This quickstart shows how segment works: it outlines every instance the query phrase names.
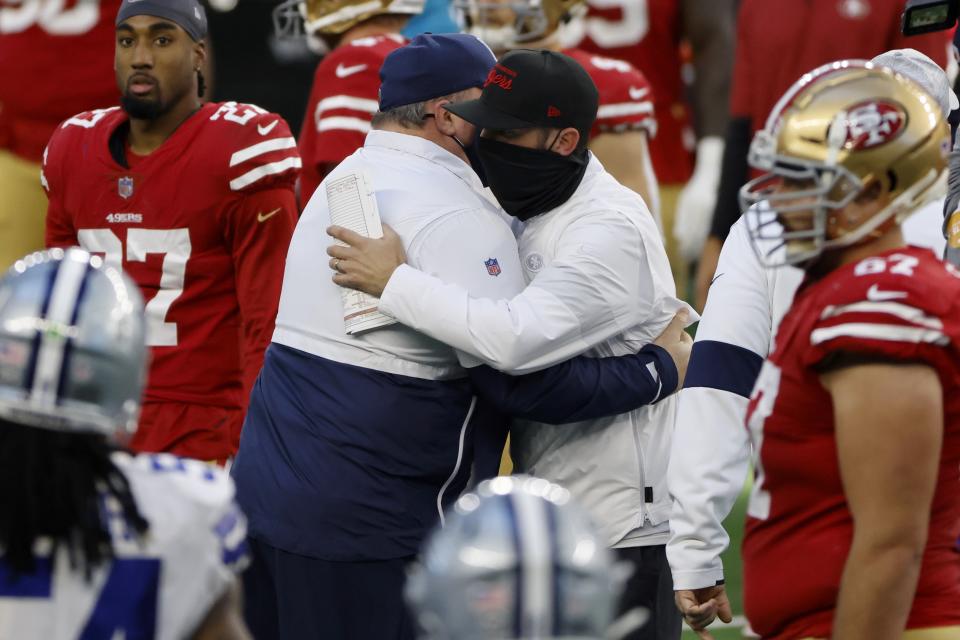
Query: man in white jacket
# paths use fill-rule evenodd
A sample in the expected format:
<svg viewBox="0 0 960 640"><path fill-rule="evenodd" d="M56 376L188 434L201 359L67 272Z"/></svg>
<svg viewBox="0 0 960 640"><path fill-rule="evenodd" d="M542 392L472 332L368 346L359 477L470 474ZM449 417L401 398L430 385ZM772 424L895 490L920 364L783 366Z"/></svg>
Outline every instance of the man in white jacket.
<svg viewBox="0 0 960 640"><path fill-rule="evenodd" d="M744 485L751 450L744 420L747 403L764 359L772 349L776 330L802 280L803 272L796 268L765 269L756 254L772 247L752 247L746 216L735 223L724 243L698 330L685 383L681 394L668 474L669 489L674 501L670 519L671 535L667 548L678 606L690 626L703 638L713 638L705 628L718 616L728 623L732 616L724 585L724 573L720 556L730 542L722 524ZM958 106L943 70L927 56L912 49L887 51L871 61L874 65L886 66L914 81L934 97L945 115ZM919 209L902 227L907 243L929 247L939 258L945 245L939 229L942 200Z"/></svg>
<svg viewBox="0 0 960 640"><path fill-rule="evenodd" d="M604 356L632 353L653 340L681 308L658 229L641 197L615 181L585 147L597 110L597 90L583 68L570 57L555 52L520 50L505 55L489 74L480 99L448 106L449 110L484 130L477 150L492 193L522 229L519 236L520 260L528 286L513 298L497 300L471 298L467 290L402 264L403 248L389 232L380 240L363 239L337 228L331 234L353 246L328 248L339 273L334 281L381 297L380 311L495 368L515 374L534 371L582 353ZM670 398L611 418L554 426L520 420L513 424L511 453L518 470L563 484L594 517L607 543L637 568L620 609L642 606L651 610L652 622L629 638L679 639L681 621L672 601L673 590L665 555L670 505L665 476L675 409Z"/></svg>

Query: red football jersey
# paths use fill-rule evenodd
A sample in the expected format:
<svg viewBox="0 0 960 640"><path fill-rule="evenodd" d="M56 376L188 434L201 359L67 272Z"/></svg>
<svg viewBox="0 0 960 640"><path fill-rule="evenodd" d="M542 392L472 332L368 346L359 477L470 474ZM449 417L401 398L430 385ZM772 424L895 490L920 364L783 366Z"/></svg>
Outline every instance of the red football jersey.
<svg viewBox="0 0 960 640"><path fill-rule="evenodd" d="M850 58L870 59L890 49L911 48L919 50L946 69L951 32L943 31L905 38L900 32L901 17L905 4L902 0L810 0L803 2L792 0L743 0L738 17L736 50L731 93L731 117L750 117L753 131L763 127L770 112L783 93L805 73L831 61Z"/></svg>
<svg viewBox="0 0 960 640"><path fill-rule="evenodd" d="M302 205L306 204L329 170L362 146L373 116L378 110L380 81L379 70L387 55L407 42L402 36L392 34L357 39L341 45L321 60L317 68L299 139L299 146L304 165L300 188Z"/></svg>
<svg viewBox="0 0 960 640"><path fill-rule="evenodd" d="M683 184L690 176L693 168L693 134L690 122L689 108L684 97L681 72L682 64L680 48L680 13L679 0L588 0L588 14L585 19L571 23L569 31L570 38L578 48L628 62L642 72L652 87L659 131L650 144L651 157L658 180L663 185Z"/></svg>
<svg viewBox="0 0 960 640"><path fill-rule="evenodd" d="M820 383L816 367L833 355L841 353L885 360L926 363L938 373L943 388L944 430L939 479L932 506L928 538L908 628L960 625L960 568L955 549L960 520L960 271L935 259L927 249L912 247L887 252L840 268L820 280L802 288L779 327L774 351L760 373L748 409L747 419L755 452L759 452L743 547L745 612L752 628L765 639L829 638L842 574L852 538L853 521L845 499L837 457L832 398Z"/></svg>
<svg viewBox="0 0 960 640"><path fill-rule="evenodd" d="M80 245L126 270L140 286L146 303L147 341L153 351L145 400L243 408L247 393L261 367L264 350L271 340L282 281L286 250L297 219L294 185L301 165L295 141L285 120L253 105L208 103L192 115L151 155L130 160L128 168L116 162L110 148L112 134L129 121L125 112L117 108L84 113L66 120L55 132L45 154L42 178L48 193L47 244L53 246Z"/></svg>
<svg viewBox="0 0 960 640"><path fill-rule="evenodd" d="M599 91L599 106L596 120L591 131L591 138L601 133L641 129L647 131L651 139L656 135L657 123L654 111L654 96L648 80L640 71L625 61L616 60L576 49L567 49L562 52L575 59L589 74Z"/></svg>
<svg viewBox="0 0 960 640"><path fill-rule="evenodd" d="M0 2L0 147L33 162L39 162L45 145L58 124L72 114L116 104L119 95L114 72L114 21L122 0L62 0L55 2L25 0L21 2Z"/></svg>

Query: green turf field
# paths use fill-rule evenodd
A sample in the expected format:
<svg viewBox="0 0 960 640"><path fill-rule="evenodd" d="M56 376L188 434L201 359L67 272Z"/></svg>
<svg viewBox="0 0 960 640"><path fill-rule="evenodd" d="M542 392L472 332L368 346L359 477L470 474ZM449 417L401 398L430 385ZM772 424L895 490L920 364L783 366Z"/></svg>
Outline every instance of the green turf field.
<svg viewBox="0 0 960 640"><path fill-rule="evenodd" d="M742 570L740 560L740 544L742 540L748 493L746 489L741 495L732 512L725 522L725 526L731 537L731 544L723 557L724 570L727 588L735 618L733 624L728 627L718 627L720 620L714 622L709 628L716 640L739 640L745 637L740 633L740 628L743 624L742 591ZM697 640L696 636L685 624L682 640Z"/></svg>

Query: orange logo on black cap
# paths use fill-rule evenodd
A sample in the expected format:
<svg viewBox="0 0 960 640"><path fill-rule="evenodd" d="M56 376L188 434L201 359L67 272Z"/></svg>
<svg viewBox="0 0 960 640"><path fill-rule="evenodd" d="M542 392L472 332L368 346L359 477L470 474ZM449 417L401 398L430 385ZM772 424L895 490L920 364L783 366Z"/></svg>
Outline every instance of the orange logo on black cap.
<svg viewBox="0 0 960 640"><path fill-rule="evenodd" d="M516 72L497 63L489 73L484 84L484 88L491 84L497 85L503 89L508 91L512 89L512 81L517 76Z"/></svg>
<svg viewBox="0 0 960 640"><path fill-rule="evenodd" d="M547 110L547 117L551 118L558 117L562 115L560 110L554 106L550 105Z"/></svg>

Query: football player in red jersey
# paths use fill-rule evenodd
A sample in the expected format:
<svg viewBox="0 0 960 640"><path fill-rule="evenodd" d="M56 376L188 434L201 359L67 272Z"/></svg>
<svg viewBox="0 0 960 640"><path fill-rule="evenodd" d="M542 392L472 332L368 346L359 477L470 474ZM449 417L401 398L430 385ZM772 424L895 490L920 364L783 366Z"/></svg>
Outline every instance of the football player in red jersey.
<svg viewBox="0 0 960 640"><path fill-rule="evenodd" d="M705 302L708 287L715 274L721 246L731 227L741 215L737 197L738 190L750 176L745 156L752 136L760 128L779 96L805 71L837 59L871 58L887 51L904 48L917 49L946 70L950 43L950 31L932 32L914 36L902 36L901 19L906 2L901 0L741 0L737 24L736 47L730 94L730 116L714 215L697 270L696 291L699 306Z"/></svg>
<svg viewBox="0 0 960 640"><path fill-rule="evenodd" d="M708 230L716 197L728 110L727 106L734 38L735 2L731 0L587 0L589 9L585 18L572 20L562 32L564 42L588 51L628 61L642 71L651 82L658 118L658 134L651 144L652 161L660 184L661 208L666 230L668 251L679 291L685 295L689 264L698 258ZM683 42L690 45L694 75L690 101L685 95Z"/></svg>
<svg viewBox="0 0 960 640"><path fill-rule="evenodd" d="M653 214L659 219L659 199L656 176L651 163L648 140L657 134L657 121L654 111L654 96L646 77L629 63L571 48L563 49L560 39L560 27L574 14L585 9L584 0L455 0L454 4L468 32L482 39L498 54L514 48L548 49L561 52L575 59L589 74L600 92L600 105L589 143L590 149L617 180L641 195Z"/></svg>
<svg viewBox="0 0 960 640"><path fill-rule="evenodd" d="M329 51L317 67L299 138L299 147L304 164L300 187L300 203L305 206L320 183L329 171L362 145L378 106L379 70L387 55L407 42L399 33L411 16L422 12L425 0L287 0L275 9L275 22L280 36L299 36L304 32L313 47L323 52Z"/></svg>
<svg viewBox="0 0 960 640"><path fill-rule="evenodd" d="M207 460L225 460L236 451L247 397L272 334L287 247L297 216L294 187L300 163L293 137L282 118L251 105L200 103L201 68L204 58L205 15L197 0L125 0L116 16L116 80L122 92L122 107L82 113L65 121L55 132L46 149L42 177L49 199L46 234L48 246L80 245L127 271L143 290L148 320L147 341L152 348L152 360L139 431L131 445L141 451L166 451Z"/></svg>
<svg viewBox="0 0 960 640"><path fill-rule="evenodd" d="M941 189L950 132L937 101L905 77L863 62L842 61L807 74L782 97L751 146L750 165L768 172L742 187L741 200L757 250L768 264L794 264L806 269L806 278L778 329L775 348L760 372L747 412L756 468L744 544L745 612L754 631L771 640L832 637L847 640L960 638L960 568L954 547L960 526L960 272L923 249L905 246L898 222Z"/></svg>
<svg viewBox="0 0 960 640"><path fill-rule="evenodd" d="M0 2L0 195L0 269L5 269L21 256L43 247L45 196L38 179L43 149L56 127L65 117L84 110L107 106L116 102L117 90L112 71L113 53L110 38L113 31L113 20L121 0L88 0L81 2L46 2L42 0L24 0L20 2Z"/></svg>

